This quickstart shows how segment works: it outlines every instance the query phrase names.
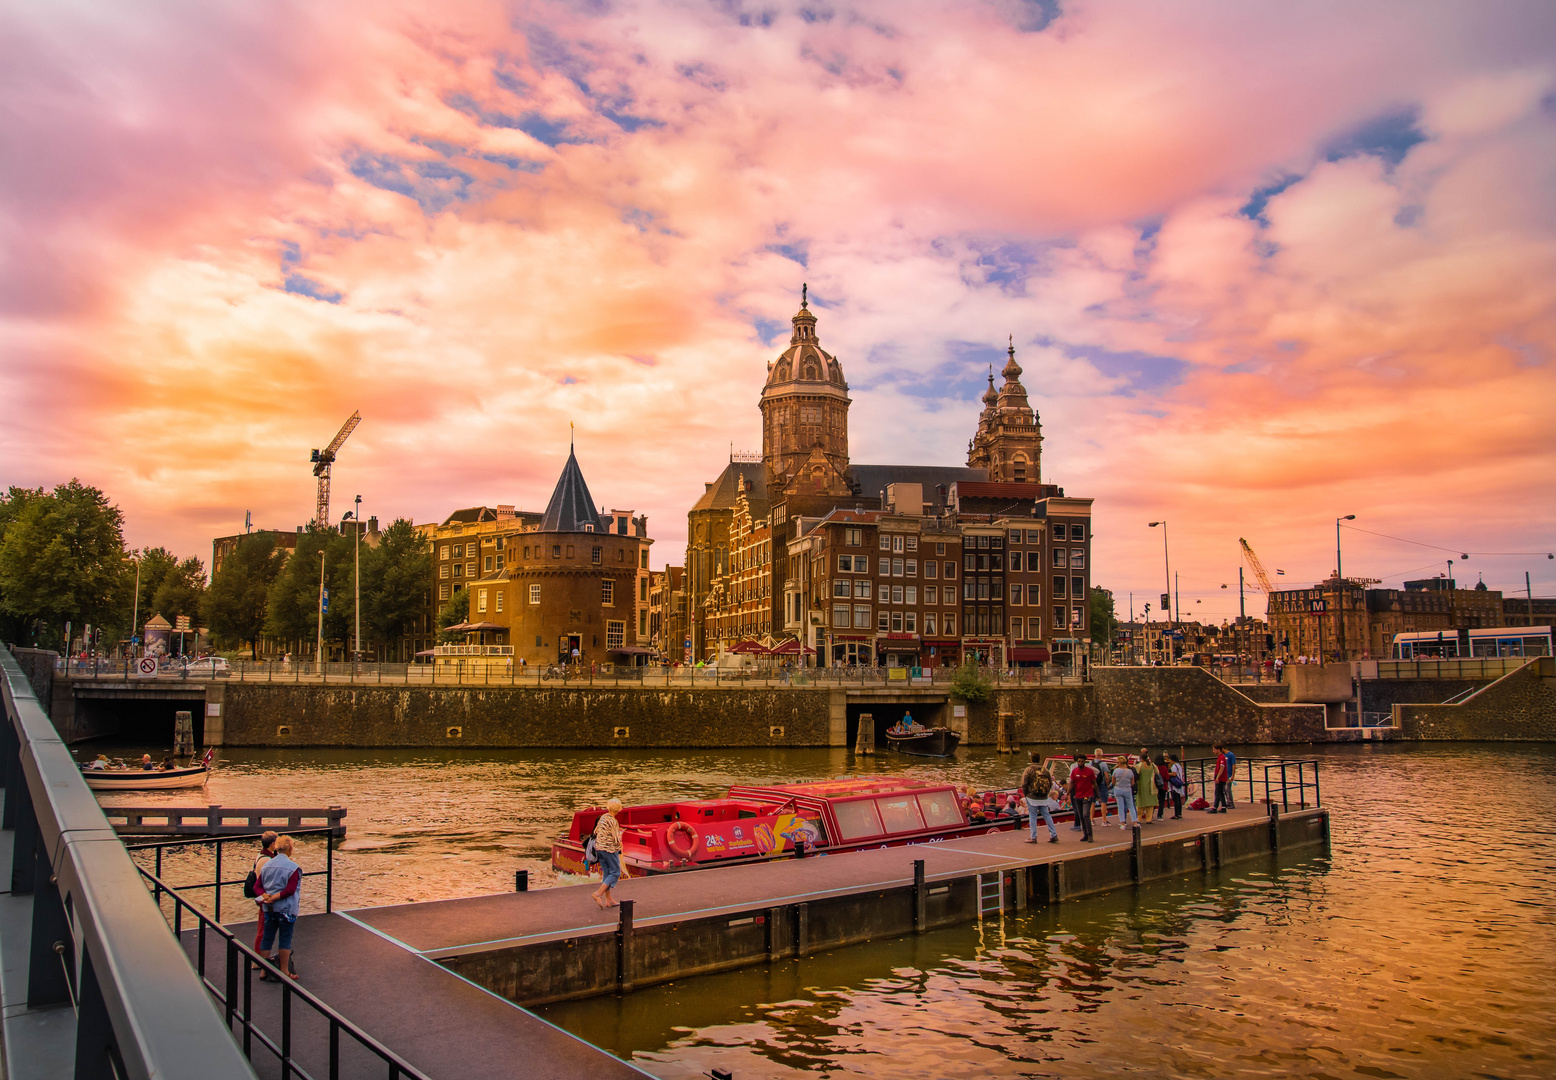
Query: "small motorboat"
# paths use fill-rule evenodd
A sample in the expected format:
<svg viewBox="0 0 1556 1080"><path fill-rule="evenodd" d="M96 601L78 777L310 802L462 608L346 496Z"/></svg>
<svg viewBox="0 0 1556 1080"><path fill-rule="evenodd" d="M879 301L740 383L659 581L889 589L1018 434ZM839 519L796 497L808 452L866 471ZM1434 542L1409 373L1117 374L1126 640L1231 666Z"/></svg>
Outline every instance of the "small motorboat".
<svg viewBox="0 0 1556 1080"><path fill-rule="evenodd" d="M204 756L189 766L169 769L155 768L147 769L143 767L94 769L83 766L82 774L89 788L95 791L142 790L162 790L200 787L205 784L211 772L211 763L216 749L210 748Z"/></svg>
<svg viewBox="0 0 1556 1080"><path fill-rule="evenodd" d="M902 753L930 757L950 757L959 745L961 735L944 726L927 728L916 725L910 729L897 726L886 729L885 734L889 747Z"/></svg>

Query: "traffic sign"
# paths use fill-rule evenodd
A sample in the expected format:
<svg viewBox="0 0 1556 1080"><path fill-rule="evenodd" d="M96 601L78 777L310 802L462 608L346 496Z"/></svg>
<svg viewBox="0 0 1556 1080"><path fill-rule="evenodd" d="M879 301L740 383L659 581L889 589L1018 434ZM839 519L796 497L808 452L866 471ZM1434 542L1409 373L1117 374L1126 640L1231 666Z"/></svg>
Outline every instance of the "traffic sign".
<svg viewBox="0 0 1556 1080"><path fill-rule="evenodd" d="M329 612L329 593L327 589L322 592L321 606L321 610L324 614Z"/></svg>
<svg viewBox="0 0 1556 1080"><path fill-rule="evenodd" d="M136 673L137 677L155 677L158 672L158 663L155 657L141 657L137 662Z"/></svg>

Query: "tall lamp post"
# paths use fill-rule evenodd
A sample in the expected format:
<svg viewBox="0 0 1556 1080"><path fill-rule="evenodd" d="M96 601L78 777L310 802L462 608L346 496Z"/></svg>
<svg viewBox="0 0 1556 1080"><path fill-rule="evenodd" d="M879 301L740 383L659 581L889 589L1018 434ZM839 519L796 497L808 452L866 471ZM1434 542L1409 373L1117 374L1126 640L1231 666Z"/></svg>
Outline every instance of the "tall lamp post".
<svg viewBox="0 0 1556 1080"><path fill-rule="evenodd" d="M356 518L355 528L356 540L354 554L354 605L355 627L355 655L357 662L361 662L360 591L360 549L362 526L360 511L362 498L358 494L355 498Z"/></svg>
<svg viewBox="0 0 1556 1080"><path fill-rule="evenodd" d="M325 566L326 552L321 549L319 556L321 561L320 568L320 580L318 606L317 657L322 678L324 669L323 638L323 616L325 608ZM327 530L327 520L324 526Z"/></svg>
<svg viewBox="0 0 1556 1080"><path fill-rule="evenodd" d="M1336 572L1337 632L1338 646L1342 660L1348 659L1346 644L1346 609L1341 556L1341 522L1355 520L1355 514L1336 517Z"/></svg>
<svg viewBox="0 0 1556 1080"><path fill-rule="evenodd" d="M130 557L130 561L134 562L136 571L134 593L132 607L132 620L130 658L135 658L136 646L136 641L138 633L138 602L141 566L141 557L138 553ZM126 669L128 671L128 660Z"/></svg>
<svg viewBox="0 0 1556 1080"><path fill-rule="evenodd" d="M1170 567L1170 558L1168 546L1167 520L1148 522L1149 527L1162 527L1164 543L1165 595L1171 596L1172 590L1172 577ZM1169 623L1174 622L1182 614L1169 608L1168 613Z"/></svg>

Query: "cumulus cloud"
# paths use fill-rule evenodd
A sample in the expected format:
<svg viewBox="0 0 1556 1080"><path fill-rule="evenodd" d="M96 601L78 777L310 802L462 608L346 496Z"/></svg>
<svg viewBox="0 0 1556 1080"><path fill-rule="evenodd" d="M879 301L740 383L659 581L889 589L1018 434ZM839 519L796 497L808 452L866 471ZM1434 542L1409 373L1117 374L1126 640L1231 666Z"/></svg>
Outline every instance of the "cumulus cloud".
<svg viewBox="0 0 1556 1080"><path fill-rule="evenodd" d="M0 15L0 392L13 407L0 435L8 482L49 483L75 472L108 489L128 510L133 540L196 552L243 519L289 528L312 511L307 455L356 407L365 415L335 474L381 516L439 517L469 502L544 504L576 421L580 459L599 498L650 513L658 563L678 561L686 509L734 449L756 448L760 380L808 280L826 346L840 355L853 386L852 444L856 460L959 463L974 423L984 369L1012 334L1046 430L1044 477L1098 500L1098 584L1148 593L1157 588L1157 537L1142 520L1173 519L1176 562L1218 615L1231 614L1217 579L1236 578L1237 536L1249 535L1296 580L1328 572L1327 523L1354 511L1386 531L1492 551L1551 544L1556 150L1554 15L1547 5L1419 5L1408 20L1385 6L1038 4L424 4L170 5L148 15L44 7ZM1345 564L1383 574L1412 556L1361 534ZM1523 562L1484 561L1491 584L1510 584ZM1473 501L1475 513L1443 514L1455 495Z"/></svg>

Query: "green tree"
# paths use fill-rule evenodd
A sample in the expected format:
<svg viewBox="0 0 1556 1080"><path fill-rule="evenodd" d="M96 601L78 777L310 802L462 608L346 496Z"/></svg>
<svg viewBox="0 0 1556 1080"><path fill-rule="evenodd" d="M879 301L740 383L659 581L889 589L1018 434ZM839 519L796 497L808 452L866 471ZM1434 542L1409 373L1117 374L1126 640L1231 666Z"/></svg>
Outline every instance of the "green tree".
<svg viewBox="0 0 1556 1080"><path fill-rule="evenodd" d="M299 535L296 547L269 588L264 626L265 636L282 641L300 643L315 641L318 631L320 576L320 553L324 555L324 584L329 593L329 610L322 621L325 642L349 642L353 629L353 606L354 540L337 532L312 529Z"/></svg>
<svg viewBox="0 0 1556 1080"><path fill-rule="evenodd" d="M428 605L432 566L431 548L426 539L417 533L409 520L399 519L382 533L377 548L363 549L362 592L364 635L370 641L391 648L411 632Z"/></svg>
<svg viewBox="0 0 1556 1080"><path fill-rule="evenodd" d="M177 617L186 616L195 624L201 623L202 605L207 588L203 563L197 558L191 557L176 563L165 572L150 600L150 610L160 614L171 623L176 623ZM146 613L147 609L143 604L141 611Z"/></svg>
<svg viewBox="0 0 1556 1080"><path fill-rule="evenodd" d="M145 549L139 554L139 588L138 605L132 606L132 619L137 614L142 625L156 613L155 598L157 590L170 572L176 569L179 561L176 555L164 547L158 546ZM136 571L132 560L130 575L133 582L136 577ZM165 613L163 617L172 623L173 617Z"/></svg>
<svg viewBox="0 0 1556 1080"><path fill-rule="evenodd" d="M1093 586L1090 591L1090 621L1093 644L1100 644L1104 650L1111 650L1116 634L1118 623L1115 612L1113 595L1111 591Z"/></svg>
<svg viewBox="0 0 1556 1080"><path fill-rule="evenodd" d="M252 656L257 659L257 642L264 630L269 589L279 575L287 553L276 548L273 537L261 534L247 537L240 542L232 555L224 560L221 569L202 598L202 617L219 644L229 645L248 643Z"/></svg>
<svg viewBox="0 0 1556 1080"><path fill-rule="evenodd" d="M469 589L461 586L440 609L437 618L437 626L442 640L452 640L454 636L442 633L447 627L468 621L470 600Z"/></svg>
<svg viewBox="0 0 1556 1080"><path fill-rule="evenodd" d="M128 613L133 570L125 560L122 514L100 490L73 479L48 493L12 488L7 496L3 539L0 543L0 600L8 613L29 627L33 640L65 646L62 629L67 620L76 628L121 624Z"/></svg>
<svg viewBox="0 0 1556 1080"><path fill-rule="evenodd" d="M985 702L993 695L993 685L990 679L985 675L972 662L967 662L957 670L950 684L951 692L965 701L974 704Z"/></svg>

